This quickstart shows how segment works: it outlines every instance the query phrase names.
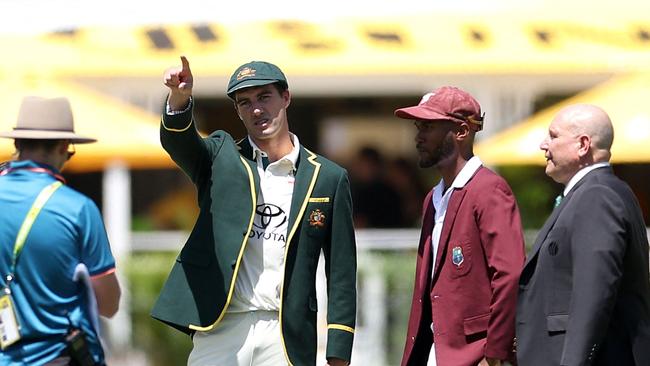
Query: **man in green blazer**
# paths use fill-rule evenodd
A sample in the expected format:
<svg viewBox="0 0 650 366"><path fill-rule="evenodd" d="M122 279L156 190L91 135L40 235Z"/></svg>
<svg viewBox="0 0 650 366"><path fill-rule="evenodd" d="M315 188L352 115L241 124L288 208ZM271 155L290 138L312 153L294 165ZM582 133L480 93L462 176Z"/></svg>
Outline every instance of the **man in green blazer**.
<svg viewBox="0 0 650 366"><path fill-rule="evenodd" d="M188 365L315 365L317 349L315 276L321 250L324 254L327 279L327 364L332 366L349 365L354 334L356 307L356 254L348 173L336 164L304 148L289 130L286 110L292 100L285 76L277 66L266 62L254 61L238 67L229 81L227 93L249 135L237 142L225 131L216 131L204 139L198 134L192 116L192 93L193 79L188 60L181 56L182 66L165 71L165 84L170 90L161 124L161 143L177 164L197 186L200 212L193 230L178 257L152 311L153 317L193 336L194 347L188 359Z"/></svg>

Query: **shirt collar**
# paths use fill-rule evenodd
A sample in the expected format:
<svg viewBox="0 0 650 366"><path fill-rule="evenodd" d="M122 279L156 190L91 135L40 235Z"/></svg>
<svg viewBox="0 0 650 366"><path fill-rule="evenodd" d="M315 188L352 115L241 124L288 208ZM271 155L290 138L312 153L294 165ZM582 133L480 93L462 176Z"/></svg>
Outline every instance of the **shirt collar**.
<svg viewBox="0 0 650 366"><path fill-rule="evenodd" d="M293 145L293 149L286 155L277 161L270 164L270 165L291 163L291 167L295 172L296 168L300 149L300 145L298 137L294 134L290 132L290 137L292 140ZM267 153L260 149L248 135L248 140L253 150L253 159L257 160L262 157L267 156Z"/></svg>
<svg viewBox="0 0 650 366"><path fill-rule="evenodd" d="M476 172L482 165L482 161L476 156L471 157L458 174L452 183L450 188L463 188L469 181ZM434 202L439 201L442 197L443 194L444 182L442 178L434 190Z"/></svg>
<svg viewBox="0 0 650 366"><path fill-rule="evenodd" d="M476 172L482 165L482 161L476 156L473 156L464 166L456 177L450 187L457 188L463 188Z"/></svg>
<svg viewBox="0 0 650 366"><path fill-rule="evenodd" d="M565 188L562 194L566 197L571 190L584 176L593 170L598 168L611 166L609 162L599 162L581 169L570 179Z"/></svg>
<svg viewBox="0 0 650 366"><path fill-rule="evenodd" d="M50 171L55 174L60 174L59 170L50 165L43 163L36 162L32 160L16 160L8 162L9 169L25 169L42 168Z"/></svg>
<svg viewBox="0 0 650 366"><path fill-rule="evenodd" d="M0 167L0 175L5 175L15 171L28 171L38 173L43 173L47 174L64 183L66 183L65 179L56 168L47 164L43 163L36 162L31 160L16 160L3 163Z"/></svg>

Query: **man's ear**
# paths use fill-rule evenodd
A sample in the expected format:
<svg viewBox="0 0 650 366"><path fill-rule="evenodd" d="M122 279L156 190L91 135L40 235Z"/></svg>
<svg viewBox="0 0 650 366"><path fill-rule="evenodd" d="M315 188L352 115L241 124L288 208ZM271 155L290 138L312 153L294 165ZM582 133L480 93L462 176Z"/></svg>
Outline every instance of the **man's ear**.
<svg viewBox="0 0 650 366"><path fill-rule="evenodd" d="M467 138L469 136L470 132L470 127L468 123L467 122L463 122L459 124L455 122L455 135L457 140L463 140Z"/></svg>
<svg viewBox="0 0 650 366"><path fill-rule="evenodd" d="M585 156L590 152L591 148L591 137L587 135L582 135L578 136L578 144L579 142L578 154L581 158Z"/></svg>
<svg viewBox="0 0 650 366"><path fill-rule="evenodd" d="M68 140L60 140L58 144L57 145L57 152L60 154L62 154L68 151L68 148L70 144L70 141Z"/></svg>
<svg viewBox="0 0 650 366"><path fill-rule="evenodd" d="M282 94L282 96L285 101L285 110L290 105L291 99L291 95L289 91L290 90L285 90Z"/></svg>

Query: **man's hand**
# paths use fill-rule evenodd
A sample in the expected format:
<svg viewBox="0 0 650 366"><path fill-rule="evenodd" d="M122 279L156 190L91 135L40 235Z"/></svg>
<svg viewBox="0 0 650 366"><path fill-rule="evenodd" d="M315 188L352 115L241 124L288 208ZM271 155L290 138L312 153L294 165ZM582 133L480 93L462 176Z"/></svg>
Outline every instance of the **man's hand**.
<svg viewBox="0 0 650 366"><path fill-rule="evenodd" d="M501 360L490 358L484 358L479 362L478 366L500 366L502 365Z"/></svg>
<svg viewBox="0 0 650 366"><path fill-rule="evenodd" d="M182 64L182 67L173 67L166 70L164 74L164 85L170 89L170 93L168 101L170 107L172 111L180 111L186 108L192 94L193 82L193 78L188 60L185 56L180 56Z"/></svg>
<svg viewBox="0 0 650 366"><path fill-rule="evenodd" d="M335 358L329 358L327 361L326 366L348 366L349 364L349 362L341 359Z"/></svg>

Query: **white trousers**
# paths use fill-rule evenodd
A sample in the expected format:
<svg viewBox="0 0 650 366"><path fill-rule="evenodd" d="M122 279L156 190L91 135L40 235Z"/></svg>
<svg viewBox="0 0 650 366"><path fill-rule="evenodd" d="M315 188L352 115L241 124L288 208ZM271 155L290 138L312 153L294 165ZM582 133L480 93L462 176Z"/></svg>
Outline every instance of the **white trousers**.
<svg viewBox="0 0 650 366"><path fill-rule="evenodd" d="M196 332L193 337L193 348L188 359L188 366L278 366L287 365L281 338L281 332L278 317L278 312L266 311L254 311L242 313L227 313L215 329L207 332Z"/></svg>

